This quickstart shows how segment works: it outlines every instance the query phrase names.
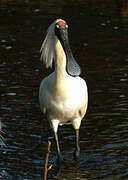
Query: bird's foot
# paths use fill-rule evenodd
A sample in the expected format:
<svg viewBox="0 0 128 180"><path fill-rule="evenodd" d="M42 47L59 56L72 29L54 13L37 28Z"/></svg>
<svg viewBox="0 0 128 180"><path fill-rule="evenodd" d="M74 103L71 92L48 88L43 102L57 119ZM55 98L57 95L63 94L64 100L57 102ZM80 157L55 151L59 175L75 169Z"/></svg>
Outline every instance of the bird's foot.
<svg viewBox="0 0 128 180"><path fill-rule="evenodd" d="M75 149L75 150L73 154L74 160L78 160L78 158L80 154L80 148L79 148Z"/></svg>
<svg viewBox="0 0 128 180"><path fill-rule="evenodd" d="M60 166L62 165L63 161L63 160L62 156L58 156L57 159L57 165Z"/></svg>

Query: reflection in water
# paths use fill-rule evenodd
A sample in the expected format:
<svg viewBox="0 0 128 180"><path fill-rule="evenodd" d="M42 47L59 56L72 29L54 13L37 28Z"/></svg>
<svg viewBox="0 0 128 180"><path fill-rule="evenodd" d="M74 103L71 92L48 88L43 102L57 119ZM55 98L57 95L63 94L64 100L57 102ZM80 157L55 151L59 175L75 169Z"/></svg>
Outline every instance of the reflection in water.
<svg viewBox="0 0 128 180"><path fill-rule="evenodd" d="M72 29L69 28L73 52L82 68L82 77L86 79L89 89L89 105L88 112L82 123L80 134L81 155L78 162L72 161L72 155L74 144L75 132L72 136L72 127L68 126L64 127L60 127L59 137L63 155L66 160L61 171L61 179L82 179L120 179L122 178L127 179L128 175L128 158L127 154L128 150L128 99L127 95L128 83L128 53L127 43L128 39L127 32L128 31L126 5L128 1L94 1L87 1L83 3L75 1L65 1L61 3L37 1L19 1L20 3L12 1L0 1L0 17L1 21L0 32L0 101L0 120L4 124L3 131L7 134L2 134L8 147L1 146L0 151L0 179L33 180L40 180L43 176L43 169L45 156L47 148L47 137L51 139L52 143L52 150L49 163L54 165L48 176L48 180L55 179L57 175L56 158L56 151L52 133L47 122L41 114L38 102L38 93L39 85L43 77L47 74L44 68L40 65L39 56L40 58L39 49L45 32L49 24L55 19L62 16L71 25Z"/></svg>

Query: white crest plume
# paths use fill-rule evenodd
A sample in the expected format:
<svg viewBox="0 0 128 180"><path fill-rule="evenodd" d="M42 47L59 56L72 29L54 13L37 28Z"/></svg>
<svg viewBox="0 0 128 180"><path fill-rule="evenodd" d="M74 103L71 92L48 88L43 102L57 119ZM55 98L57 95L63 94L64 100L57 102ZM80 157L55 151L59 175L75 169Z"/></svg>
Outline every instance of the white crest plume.
<svg viewBox="0 0 128 180"><path fill-rule="evenodd" d="M41 56L40 60L44 62L43 63L46 65L47 69L48 67L52 67L53 60L55 60L55 55L56 57L55 52L55 30L54 32L55 28L55 25L58 20L61 20L59 19L58 19L54 21L49 27L47 31L47 34L42 45L40 50L41 54Z"/></svg>

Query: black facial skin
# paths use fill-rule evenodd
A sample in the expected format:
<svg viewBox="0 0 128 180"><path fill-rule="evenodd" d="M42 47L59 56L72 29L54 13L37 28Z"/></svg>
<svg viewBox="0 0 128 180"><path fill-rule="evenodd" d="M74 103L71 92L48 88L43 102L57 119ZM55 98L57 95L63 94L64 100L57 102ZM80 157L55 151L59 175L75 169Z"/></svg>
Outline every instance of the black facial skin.
<svg viewBox="0 0 128 180"><path fill-rule="evenodd" d="M73 56L72 53L69 43L68 36L68 32L65 24L65 26L62 26L58 24L56 24L55 27L55 34L58 38L60 41L66 55L67 60L66 69L67 73L72 76L79 76L81 72L80 66L78 65Z"/></svg>

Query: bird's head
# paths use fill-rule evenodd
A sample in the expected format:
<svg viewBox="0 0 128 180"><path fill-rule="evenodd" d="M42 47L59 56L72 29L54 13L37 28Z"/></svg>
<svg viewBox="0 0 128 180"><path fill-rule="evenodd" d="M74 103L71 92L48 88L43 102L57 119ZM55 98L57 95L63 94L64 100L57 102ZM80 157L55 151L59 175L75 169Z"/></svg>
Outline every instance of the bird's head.
<svg viewBox="0 0 128 180"><path fill-rule="evenodd" d="M43 60L46 65L46 67L52 66L53 59L55 60L56 57L55 56L55 37L57 37L61 44L63 49L66 56L66 61L67 59L66 66L66 70L69 75L74 76L79 76L81 72L80 66L78 65L73 56L72 53L69 43L68 36L68 27L67 22L61 19L57 19L49 26L47 34L45 39L42 45L41 50L42 54L41 55L41 61L43 58Z"/></svg>

